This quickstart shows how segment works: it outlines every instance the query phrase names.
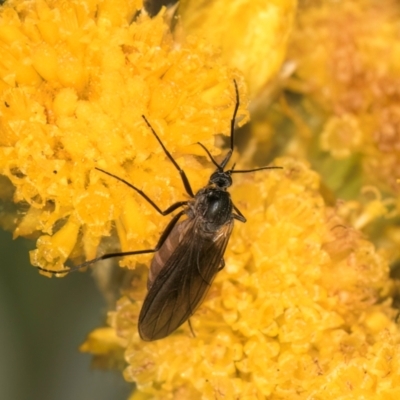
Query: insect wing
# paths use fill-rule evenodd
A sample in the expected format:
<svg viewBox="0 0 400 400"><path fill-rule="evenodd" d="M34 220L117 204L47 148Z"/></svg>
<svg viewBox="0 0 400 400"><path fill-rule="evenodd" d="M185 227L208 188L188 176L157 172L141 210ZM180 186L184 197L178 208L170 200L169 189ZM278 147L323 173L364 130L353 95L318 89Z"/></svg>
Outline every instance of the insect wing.
<svg viewBox="0 0 400 400"><path fill-rule="evenodd" d="M142 339L148 341L161 339L169 335L187 320L194 312L204 298L213 280L221 265L223 257L233 226L233 219L221 227L216 233L198 233L197 217L188 222L189 226L186 234L155 279L144 301L139 318L139 333Z"/></svg>
<svg viewBox="0 0 400 400"><path fill-rule="evenodd" d="M164 269L166 263L170 258L184 237L188 234L190 235L192 233L192 227L193 219L184 219L186 220L179 221L168 234L167 238L163 244L155 254L151 263L148 276L147 288L150 290L152 285L162 269ZM188 232L189 229L191 232Z"/></svg>

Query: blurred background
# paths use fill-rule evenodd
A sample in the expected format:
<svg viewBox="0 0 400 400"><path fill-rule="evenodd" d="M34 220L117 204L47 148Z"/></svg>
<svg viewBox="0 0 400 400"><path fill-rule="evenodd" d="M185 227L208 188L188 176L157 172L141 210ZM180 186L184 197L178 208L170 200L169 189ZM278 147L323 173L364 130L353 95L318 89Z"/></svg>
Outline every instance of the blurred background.
<svg viewBox="0 0 400 400"><path fill-rule="evenodd" d="M99 371L91 368L91 355L79 353L78 348L90 331L103 324L106 314L106 303L97 289L90 272L82 273L74 273L64 279L48 278L40 275L34 267L29 264L29 252L36 242L22 239L12 240L11 233L0 231L0 257L1 261L0 276L0 399L15 400L39 399L44 400L110 400L126 399L131 390L131 386L124 382L120 372Z"/></svg>

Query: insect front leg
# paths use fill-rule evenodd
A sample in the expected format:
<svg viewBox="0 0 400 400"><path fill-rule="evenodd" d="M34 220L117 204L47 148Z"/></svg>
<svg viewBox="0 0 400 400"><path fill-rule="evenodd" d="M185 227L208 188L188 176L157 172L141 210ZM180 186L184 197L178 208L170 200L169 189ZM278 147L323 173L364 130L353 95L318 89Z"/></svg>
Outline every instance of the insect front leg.
<svg viewBox="0 0 400 400"><path fill-rule="evenodd" d="M142 117L156 138L159 143L162 147L165 153L170 160L178 171L180 175L185 189L188 195L192 198L194 198L194 194L189 181L185 173L174 159L165 146L157 134L152 126L144 115L142 115Z"/></svg>
<svg viewBox="0 0 400 400"><path fill-rule="evenodd" d="M245 223L247 220L238 208L233 204L233 207L237 214L232 213L232 217L240 221L241 222Z"/></svg>

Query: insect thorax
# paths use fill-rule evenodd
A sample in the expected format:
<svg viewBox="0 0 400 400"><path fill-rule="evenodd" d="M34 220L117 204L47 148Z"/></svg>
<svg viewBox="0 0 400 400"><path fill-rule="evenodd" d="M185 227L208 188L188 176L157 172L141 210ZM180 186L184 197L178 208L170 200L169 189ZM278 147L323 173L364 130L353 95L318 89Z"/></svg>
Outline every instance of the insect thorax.
<svg viewBox="0 0 400 400"><path fill-rule="evenodd" d="M232 203L230 195L227 191L212 187L208 187L200 190L196 195L193 203L189 206L190 208L189 213L188 211L189 218L193 218L198 217L200 220L201 228L207 232L214 232L219 230L224 225L232 219Z"/></svg>

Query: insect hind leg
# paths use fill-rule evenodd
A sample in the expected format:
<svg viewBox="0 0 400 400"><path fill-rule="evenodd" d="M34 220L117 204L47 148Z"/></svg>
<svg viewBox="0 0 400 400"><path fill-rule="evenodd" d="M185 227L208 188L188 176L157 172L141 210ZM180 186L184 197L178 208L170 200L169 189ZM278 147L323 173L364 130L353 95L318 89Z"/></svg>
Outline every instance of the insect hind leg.
<svg viewBox="0 0 400 400"><path fill-rule="evenodd" d="M63 274L67 274L73 272L91 265L99 261L105 260L111 258L144 254L148 254L157 252L161 247L167 238L178 221L185 212L185 210L181 210L178 214L173 217L163 232L154 249L149 249L140 250L124 252L108 253L96 258L85 262L77 266L71 268L67 268L59 270L52 270L38 266L36 267L41 271L50 273L54 275Z"/></svg>

